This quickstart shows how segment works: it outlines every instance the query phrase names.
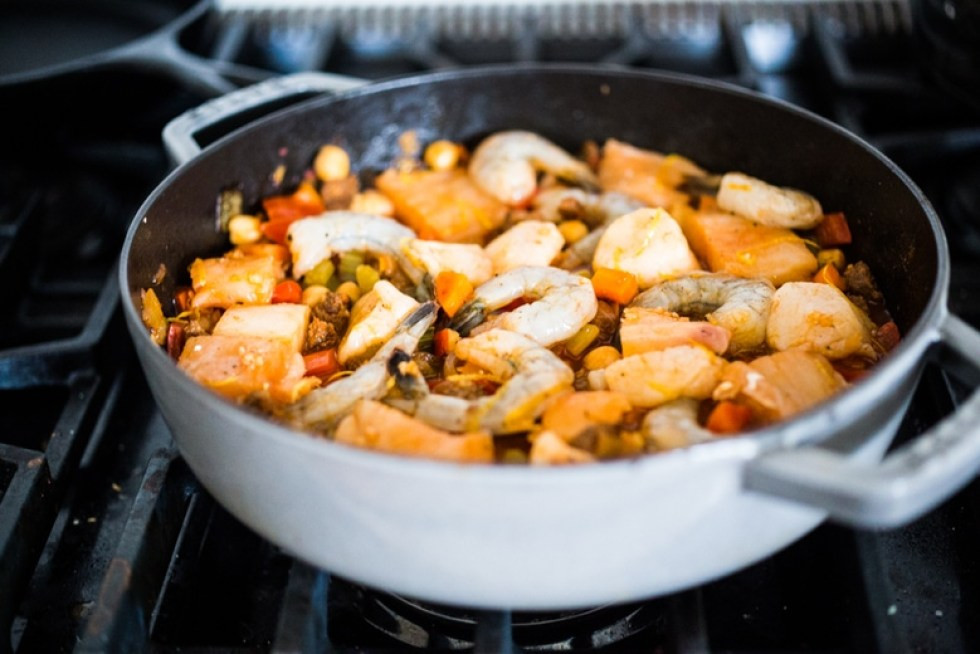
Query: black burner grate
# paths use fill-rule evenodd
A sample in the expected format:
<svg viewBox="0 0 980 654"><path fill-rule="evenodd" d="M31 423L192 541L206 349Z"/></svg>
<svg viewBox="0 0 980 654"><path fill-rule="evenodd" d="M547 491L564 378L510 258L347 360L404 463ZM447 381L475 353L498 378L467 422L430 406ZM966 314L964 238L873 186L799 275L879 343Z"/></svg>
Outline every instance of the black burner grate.
<svg viewBox="0 0 980 654"><path fill-rule="evenodd" d="M790 548L746 570L691 591L630 605L598 608L583 615L482 612L435 606L361 587L295 561L242 526L214 502L181 461L143 380L120 321L113 267L125 229L141 200L167 171L159 136L164 121L202 100L149 75L115 72L86 79L72 91L102 100L69 115L30 95L10 104L22 125L0 156L0 300L0 435L0 625L8 635L0 650L41 651L383 652L440 649L482 652L549 651L763 652L978 651L980 568L973 555L980 544L980 484L974 483L926 517L901 530L860 533L826 524ZM464 10L226 14L192 35L197 53L281 73L311 68L374 78L431 69L501 61L586 61L688 72L736 83L805 106L865 136L898 162L930 196L951 235L953 260L952 309L980 327L980 236L976 211L980 164L980 114L934 87L926 71L919 68L907 8L903 2L748 3L738 5L694 3L613 3L588 9L468 13ZM949 412L964 392L929 366L898 438L913 438Z"/></svg>

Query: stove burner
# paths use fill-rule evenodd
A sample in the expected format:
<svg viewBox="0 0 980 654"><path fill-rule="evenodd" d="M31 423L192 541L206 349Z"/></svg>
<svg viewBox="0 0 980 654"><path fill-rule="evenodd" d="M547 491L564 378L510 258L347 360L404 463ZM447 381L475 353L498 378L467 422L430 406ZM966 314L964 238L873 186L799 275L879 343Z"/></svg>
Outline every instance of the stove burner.
<svg viewBox="0 0 980 654"><path fill-rule="evenodd" d="M980 253L980 192L980 151L976 160L965 164L951 175L942 207L942 214L951 228L955 230L956 237L951 247L977 257Z"/></svg>
<svg viewBox="0 0 980 654"><path fill-rule="evenodd" d="M529 651L588 651L624 645L648 631L663 633L669 618L666 603L656 601L598 607L572 611L538 612L486 612L430 603L351 585L354 603L370 626L396 642L413 648L459 650L472 648L477 644L485 645L508 632L517 646Z"/></svg>

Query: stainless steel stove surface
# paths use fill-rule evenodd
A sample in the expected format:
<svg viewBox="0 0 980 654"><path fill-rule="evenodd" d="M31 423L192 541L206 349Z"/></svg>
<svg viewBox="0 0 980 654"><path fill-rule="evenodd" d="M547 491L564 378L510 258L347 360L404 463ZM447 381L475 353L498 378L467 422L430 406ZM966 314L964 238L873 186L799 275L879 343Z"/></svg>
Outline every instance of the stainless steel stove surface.
<svg viewBox="0 0 980 654"><path fill-rule="evenodd" d="M906 527L886 532L860 532L828 524L758 565L695 589L643 602L570 612L527 614L438 606L362 587L297 562L238 523L214 502L183 464L144 383L119 315L114 266L128 221L169 167L158 136L166 121L205 99L152 72L120 68L2 91L6 118L0 161L0 528L0 651L366 652L449 649L489 652L572 650L691 652L967 652L980 650L980 485L976 481L932 513ZM809 108L861 134L891 157L923 188L943 219L953 252L951 308L980 327L980 110L917 64L917 43L908 6L900 2L829 2L817 4L597 3L584 9L389 10L212 12L188 30L181 44L200 55L264 75L314 68L375 79L422 70L500 61L591 61L686 72L734 82ZM956 405L968 391L930 364L901 428L899 442L919 434Z"/></svg>

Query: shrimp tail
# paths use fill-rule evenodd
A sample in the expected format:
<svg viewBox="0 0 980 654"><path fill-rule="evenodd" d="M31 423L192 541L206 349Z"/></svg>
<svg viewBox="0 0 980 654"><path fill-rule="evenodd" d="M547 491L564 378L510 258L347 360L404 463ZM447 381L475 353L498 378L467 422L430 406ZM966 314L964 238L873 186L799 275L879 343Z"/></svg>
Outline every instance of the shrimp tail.
<svg viewBox="0 0 980 654"><path fill-rule="evenodd" d="M682 182L676 189L689 195L698 196L709 196L713 197L717 195L721 184L721 175L685 175Z"/></svg>
<svg viewBox="0 0 980 654"><path fill-rule="evenodd" d="M430 300L422 304L404 319L402 323L399 327L399 331L408 331L413 327L425 321L429 318L435 315L436 309L436 303Z"/></svg>
<svg viewBox="0 0 980 654"><path fill-rule="evenodd" d="M386 363L387 374L394 380L394 387L400 392L402 397L412 399L418 399L428 394L428 387L411 355L397 348L388 359Z"/></svg>
<svg viewBox="0 0 980 654"><path fill-rule="evenodd" d="M488 312L486 304L481 299L474 299L463 306L453 317L449 323L449 327L457 332L462 336L468 336L473 329L485 321Z"/></svg>

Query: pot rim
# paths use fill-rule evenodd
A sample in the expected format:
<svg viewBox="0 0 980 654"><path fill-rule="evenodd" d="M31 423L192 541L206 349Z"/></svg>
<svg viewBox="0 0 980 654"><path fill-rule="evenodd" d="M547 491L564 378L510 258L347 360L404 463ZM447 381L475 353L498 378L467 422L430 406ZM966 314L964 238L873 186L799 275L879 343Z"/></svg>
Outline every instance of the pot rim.
<svg viewBox="0 0 980 654"><path fill-rule="evenodd" d="M892 161L858 135L802 107L727 83L681 73L630 69L608 64L532 64L479 66L403 76L371 83L333 96L319 95L259 118L211 143L196 157L175 169L151 192L137 212L128 229L119 260L118 279L126 324L141 356L148 356L164 374L163 383L173 385L180 396L206 398L224 418L245 427L260 427L264 438L278 441L278 446L302 448L308 456L335 459L337 463L396 474L458 480L460 468L466 466L468 479L496 483L526 483L528 474L544 483L568 483L590 476L612 477L624 474L646 474L646 469L727 459L747 461L765 452L820 443L843 433L856 416L868 415L878 398L895 391L897 384L916 371L922 359L939 339L938 327L947 313L946 301L950 276L948 246L938 215L918 186ZM705 89L713 93L741 96L802 117L848 140L873 156L912 193L930 226L936 251L936 281L924 310L896 348L874 367L867 377L828 400L785 421L711 444L579 466L546 466L472 465L387 453L349 446L277 423L257 412L235 404L210 391L202 395L202 386L180 371L167 354L151 341L144 328L130 288L127 266L133 241L149 210L166 190L193 165L221 150L225 145L286 116L326 107L342 99L393 92L425 82L441 82L473 77L543 74L594 75L613 72L617 77L662 81Z"/></svg>

